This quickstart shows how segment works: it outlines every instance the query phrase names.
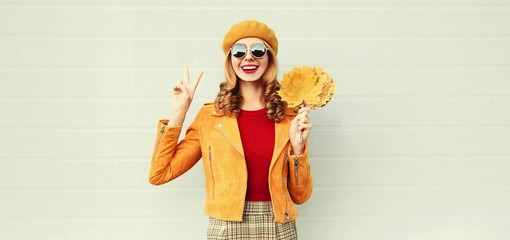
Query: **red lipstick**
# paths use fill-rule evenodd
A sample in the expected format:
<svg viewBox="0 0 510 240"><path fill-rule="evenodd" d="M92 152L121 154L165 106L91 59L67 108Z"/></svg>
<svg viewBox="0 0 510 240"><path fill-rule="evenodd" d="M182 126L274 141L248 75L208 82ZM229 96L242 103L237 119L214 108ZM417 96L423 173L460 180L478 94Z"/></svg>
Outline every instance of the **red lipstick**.
<svg viewBox="0 0 510 240"><path fill-rule="evenodd" d="M247 74L251 74L256 72L258 68L258 66L256 65L243 65L245 66L241 66L242 71Z"/></svg>

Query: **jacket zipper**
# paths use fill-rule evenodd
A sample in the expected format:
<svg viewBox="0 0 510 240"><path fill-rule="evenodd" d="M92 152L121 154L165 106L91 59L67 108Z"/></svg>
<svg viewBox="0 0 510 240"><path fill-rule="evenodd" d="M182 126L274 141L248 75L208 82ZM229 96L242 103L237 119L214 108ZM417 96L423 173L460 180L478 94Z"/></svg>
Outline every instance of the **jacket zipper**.
<svg viewBox="0 0 510 240"><path fill-rule="evenodd" d="M226 138L229 143L238 151L241 156L243 156L243 158L244 158L243 154L239 151L235 145L222 133L217 129L216 129L222 136Z"/></svg>
<svg viewBox="0 0 510 240"><path fill-rule="evenodd" d="M285 204L286 202L285 209L285 221L286 223L289 219L288 208L288 200L285 192L284 177L284 171L285 167L287 164L288 160L288 156L287 156L284 164L282 168L282 186L283 194L285 198Z"/></svg>
<svg viewBox="0 0 510 240"><path fill-rule="evenodd" d="M243 158L244 160L244 156L230 140L231 139L229 139L222 133L216 128L215 128L217 132L218 132L233 146ZM247 185L246 183L245 192L245 198L243 200L243 206L245 205L246 199L247 189ZM245 171L247 177L248 175L248 170L247 172L246 162L245 165ZM247 184L247 179L246 182Z"/></svg>
<svg viewBox="0 0 510 240"><path fill-rule="evenodd" d="M215 182L213 170L212 159L212 154L211 147L209 144L209 156L210 170L213 183L212 197L213 201L215 197Z"/></svg>
<svg viewBox="0 0 510 240"><path fill-rule="evenodd" d="M295 157L295 162L294 166L295 170L296 186L298 186L298 157Z"/></svg>
<svg viewBox="0 0 510 240"><path fill-rule="evenodd" d="M164 129L166 125L162 125L161 129L158 135L159 135L158 137L158 141L156 145L153 153L152 162L153 162L156 157L156 154L159 147L159 145L161 138L162 134L164 131Z"/></svg>

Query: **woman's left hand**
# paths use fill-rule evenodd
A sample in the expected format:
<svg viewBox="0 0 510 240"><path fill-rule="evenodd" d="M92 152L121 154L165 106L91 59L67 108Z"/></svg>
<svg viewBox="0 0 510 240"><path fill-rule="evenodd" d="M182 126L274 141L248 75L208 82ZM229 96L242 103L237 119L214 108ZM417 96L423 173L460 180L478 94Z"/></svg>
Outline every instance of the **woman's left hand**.
<svg viewBox="0 0 510 240"><path fill-rule="evenodd" d="M306 107L302 107L299 111L297 116L293 120L291 123L289 134L290 132L290 140L294 154L297 155L301 155L303 152L305 147L305 143L311 131L312 127L309 117L309 109Z"/></svg>

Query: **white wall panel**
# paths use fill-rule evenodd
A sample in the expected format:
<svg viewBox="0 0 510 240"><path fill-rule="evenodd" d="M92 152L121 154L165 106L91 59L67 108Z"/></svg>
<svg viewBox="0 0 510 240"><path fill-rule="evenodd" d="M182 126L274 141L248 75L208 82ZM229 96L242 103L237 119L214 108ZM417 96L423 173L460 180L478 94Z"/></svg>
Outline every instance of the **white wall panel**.
<svg viewBox="0 0 510 240"><path fill-rule="evenodd" d="M362 126L373 127L399 126L404 127L435 127L470 125L480 126L487 125L499 125L504 128L510 123L510 116L505 114L510 104L510 97L480 97L476 96L458 97L443 96L435 97L352 97L334 96L336 99L329 103L336 111L321 109L314 111L311 117L316 127L342 127L350 131L350 127L358 127ZM31 128L60 128L59 131L78 130L82 128L90 129L95 127L104 128L108 127L115 128L128 127L127 131L140 130L153 126L159 119L170 117L171 109L170 99L158 101L150 97L126 97L114 99L98 98L79 99L75 100L68 98L60 100L58 98L35 100L31 99L8 101L0 109L7 116L17 116L19 119L8 118L0 119L0 126L18 127L27 130ZM193 113L197 112L203 103L213 101L215 96L211 96L207 99L197 97L185 121L191 122L194 117ZM161 116L156 120L151 113L158 112Z"/></svg>
<svg viewBox="0 0 510 240"><path fill-rule="evenodd" d="M311 197L305 205L299 206L298 211L303 215L335 217L342 215L396 215L433 216L439 217L443 216L508 216L510 209L508 203L510 196L501 197L503 191L508 190L507 186L446 186L359 186L337 187L316 187ZM154 187L111 189L92 189L84 188L76 190L66 188L62 189L38 190L6 190L3 199L6 203L0 206L4 218L23 219L99 217L111 216L115 217L130 216L178 217L191 215L200 216L204 207L205 191L203 187L185 187L177 188L167 185Z"/></svg>
<svg viewBox="0 0 510 240"><path fill-rule="evenodd" d="M318 187L324 186L361 187L369 185L374 187L395 185L400 186L408 185L417 187L430 186L452 185L471 186L481 185L485 186L510 184L510 176L507 171L510 166L510 159L506 156L491 155L473 156L433 156L429 155L407 156L334 156L332 157L311 155L312 171L314 178L314 185ZM34 159L15 159L11 161L4 161L0 163L0 187L20 189L35 189L45 190L77 188L101 188L108 187L112 188L147 187L147 171L143 171L148 167L147 158L136 160L91 157L85 160L69 158L62 160L54 160L38 161ZM167 184L165 189L176 189L180 188L206 186L201 160L197 165L184 175ZM18 167L22 163L23 168Z"/></svg>
<svg viewBox="0 0 510 240"><path fill-rule="evenodd" d="M443 238L454 239L504 239L507 226L510 224L510 219L506 217L488 217L484 218L472 217L468 218L450 217L439 218L421 217L389 216L357 215L359 216L340 216L335 218L313 217L304 216L297 222L299 237L303 239L314 239L317 235L334 236L330 239L379 239L384 240L401 239L424 240L434 240ZM73 220L54 220L22 222L18 221L2 222L1 228L5 229L5 234L17 239L30 239L51 240L56 238L61 239L99 239L103 238L114 239L138 239L147 238L159 240L168 239L181 239L186 240L205 239L206 232L197 229L207 229L207 219L198 217L190 217L183 219L174 219L166 217L154 219L140 218L104 218L84 219L79 221ZM303 231L307 228L313 228L315 231ZM27 226L35 231L26 231ZM337 226L344 226L340 231ZM494 231L485 231L489 229Z"/></svg>
<svg viewBox="0 0 510 240"><path fill-rule="evenodd" d="M315 150L311 154L322 156L349 155L425 155L504 154L510 154L510 127L437 127L431 126L422 128L392 127L383 128L365 127L342 129L316 128L310 137L309 142L310 148ZM153 132L139 131L126 131L122 128L102 130L92 130L88 129L74 130L31 129L25 130L21 128L1 131L2 137L0 144L10 146L0 150L1 158L26 158L43 157L70 158L78 156L85 157L138 157L145 156L149 162L153 150L154 140L157 135L156 125Z"/></svg>
<svg viewBox="0 0 510 240"><path fill-rule="evenodd" d="M320 2L307 2L305 7L290 1L286 4L268 1L247 7L245 3L237 1L225 1L219 5L215 3L205 2L195 6L184 3L165 3L153 5L140 1L139 5L131 6L118 3L113 5L99 6L85 2L80 4L61 4L56 7L34 4L7 6L0 10L1 15L18 24L5 27L0 33L21 34L70 34L79 36L84 35L104 35L131 34L135 37L146 36L181 35L189 37L201 37L206 36L219 38L230 28L232 18L238 20L256 16L260 19L272 22L271 26L277 31L278 36L289 38L346 36L350 35L367 36L380 35L389 36L486 34L491 35L509 34L510 30L504 26L509 23L508 16L510 9L491 6L459 7L427 5L429 1L421 1L417 4L402 1L403 5L393 5L374 1L374 5L351 1L351 4L334 3L330 6L321 6ZM33 18L36 22L26 22L26 18ZM507 1L500 2L508 5Z"/></svg>
<svg viewBox="0 0 510 240"><path fill-rule="evenodd" d="M112 98L120 97L137 99L141 97L145 99L156 98L169 101L169 92L176 80L183 77L183 67L162 66L158 67L145 66L121 67L112 66L108 67L64 67L54 66L47 70L42 70L37 67L17 67L6 70L0 71L0 79L10 82L0 88L0 96L2 100L12 100L20 98L24 100L54 98L63 100L89 98ZM510 70L502 66L465 66L449 67L433 66L425 67L421 66L411 67L396 66L392 67L362 66L343 66L324 68L339 85L332 101L349 96L393 96L397 95L414 96L478 96L507 95L510 91L510 82L508 78ZM212 90L218 90L223 77L223 70L214 67L202 66L190 69L190 76L195 77L199 69L204 71L199 87L195 95L201 98L213 99L217 94ZM279 79L292 68L288 65L280 65ZM38 84L33 84L36 79Z"/></svg>
<svg viewBox="0 0 510 240"><path fill-rule="evenodd" d="M336 67L340 65L357 66L379 66L383 67L400 66L466 66L481 65L498 66L510 64L510 55L501 53L510 52L510 38L492 37L474 39L456 38L434 39L390 39L386 38L376 39L319 39L315 40L297 39L281 39L278 57L279 62L285 63L285 72L292 69L288 66L317 65L326 68ZM74 65L83 67L112 66L129 66L133 65L148 66L178 66L187 64L195 68L212 66L221 71L224 61L224 57L220 47L221 39L153 39L149 40L109 39L47 39L5 38L0 40L0 51L4 53L0 58L0 64L6 66L63 66Z"/></svg>
<svg viewBox="0 0 510 240"><path fill-rule="evenodd" d="M298 231L301 239L482 240L506 240L510 234L510 107L510 3L506 0L392 0L248 1L77 0L0 0L0 239L205 239L208 218L203 212L205 194L202 162L173 182L160 186L149 185L147 177L158 120L170 116L171 87L182 75L184 65L190 67L192 78L200 69L205 72L183 127L188 127L202 103L213 100L223 77L223 53L219 48L224 34L232 24L244 19L259 19L275 29L280 42L279 59L279 78L294 66L308 65L322 66L338 84L337 92L326 108L312 112L313 130L309 140L315 191L308 202L299 206Z"/></svg>

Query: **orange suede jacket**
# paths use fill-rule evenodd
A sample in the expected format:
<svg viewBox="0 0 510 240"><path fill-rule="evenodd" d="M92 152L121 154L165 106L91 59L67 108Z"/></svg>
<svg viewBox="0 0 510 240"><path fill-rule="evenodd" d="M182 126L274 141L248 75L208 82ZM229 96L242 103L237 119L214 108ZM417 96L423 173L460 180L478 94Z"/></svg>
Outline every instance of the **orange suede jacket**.
<svg viewBox="0 0 510 240"><path fill-rule="evenodd" d="M247 172L243 149L237 122L237 118L225 116L216 112L213 103L208 103L203 106L186 132L185 138L178 143L178 140L182 127L167 127L168 119L159 120L156 139L150 168L149 179L150 184L159 185L171 181L186 172L192 167L203 157L203 165L206 182L206 190L207 194L204 212L209 216L223 220L236 221L242 221L247 183ZM307 143L303 154L298 156L292 155L292 149L289 138L289 129L292 121L296 114L293 109L287 108L283 119L275 124L275 146L269 171L269 188L276 222L282 223L295 220L298 215L295 204L305 203L312 193L313 183L310 169Z"/></svg>

